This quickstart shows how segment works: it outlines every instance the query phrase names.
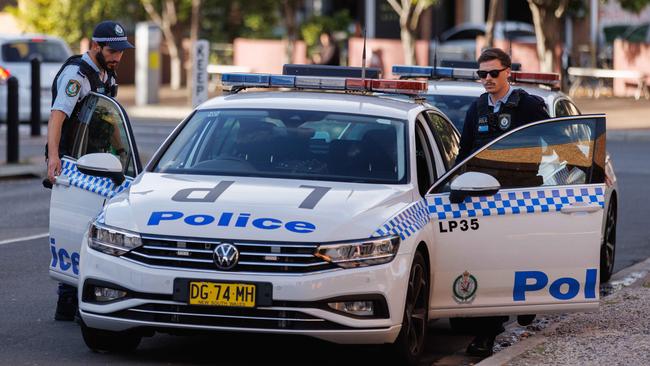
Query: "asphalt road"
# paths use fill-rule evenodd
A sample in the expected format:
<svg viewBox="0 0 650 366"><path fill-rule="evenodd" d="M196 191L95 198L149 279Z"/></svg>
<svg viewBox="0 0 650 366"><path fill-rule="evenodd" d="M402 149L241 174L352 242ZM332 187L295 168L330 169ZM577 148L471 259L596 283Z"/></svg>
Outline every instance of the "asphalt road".
<svg viewBox="0 0 650 366"><path fill-rule="evenodd" d="M381 347L361 346L341 346L303 337L262 336L235 334L218 334L210 336L179 337L160 335L145 340L135 353L124 355L96 354L87 350L81 338L78 326L73 323L54 322L52 318L54 309L56 284L47 275L49 256L46 237L16 242L7 241L14 238L45 234L48 230L49 191L42 188L39 179L16 180L0 181L0 330L0 364L101 364L110 363L131 364L154 363L193 364L216 363L227 365L335 365L370 363L385 364L386 354ZM650 228L647 223L650 212L650 161L650 148L646 141L608 141L608 149L613 157L620 188L620 200L616 269L620 269L650 257ZM433 324L423 365L464 364L476 362L461 355L471 337L453 334L442 321ZM155 121L134 120L134 128L139 147L145 157L150 156L173 127L173 123L161 124ZM41 153L43 144L37 139L31 139L32 143L24 146L24 152Z"/></svg>

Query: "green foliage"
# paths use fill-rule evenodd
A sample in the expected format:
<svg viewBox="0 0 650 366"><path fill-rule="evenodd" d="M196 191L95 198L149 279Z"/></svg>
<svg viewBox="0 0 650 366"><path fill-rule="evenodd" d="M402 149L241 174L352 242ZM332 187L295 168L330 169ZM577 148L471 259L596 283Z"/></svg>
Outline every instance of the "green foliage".
<svg viewBox="0 0 650 366"><path fill-rule="evenodd" d="M644 8L650 4L650 0L618 0L621 5L622 8L632 12L637 13L641 12Z"/></svg>
<svg viewBox="0 0 650 366"><path fill-rule="evenodd" d="M206 38L213 42L232 42L233 38L242 37L265 38L280 38L277 30L280 20L281 2L270 0L203 0L201 11L201 36Z"/></svg>
<svg viewBox="0 0 650 366"><path fill-rule="evenodd" d="M338 31L348 32L348 27L353 21L347 9L344 9L330 16L312 16L300 26L300 33L302 38L310 49L318 44L320 34L324 32L340 32Z"/></svg>
<svg viewBox="0 0 650 366"><path fill-rule="evenodd" d="M96 24L103 20L111 19L126 22L132 21L134 16L144 16L143 12L139 4L123 0L21 0L19 7L7 7L6 10L15 16L18 20L28 31L56 35L61 37L73 47L77 46L80 40L85 37L90 37Z"/></svg>

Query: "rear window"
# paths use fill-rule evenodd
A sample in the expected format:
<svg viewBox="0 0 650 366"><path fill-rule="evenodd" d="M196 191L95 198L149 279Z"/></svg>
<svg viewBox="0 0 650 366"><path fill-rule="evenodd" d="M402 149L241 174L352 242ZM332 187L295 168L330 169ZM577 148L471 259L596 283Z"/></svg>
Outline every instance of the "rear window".
<svg viewBox="0 0 650 366"><path fill-rule="evenodd" d="M199 111L189 120L159 160L152 171L163 173L243 176L342 181L349 182L398 184L405 183L407 178L406 159L406 121L376 116L339 113L334 112L269 109L225 109Z"/></svg>
<svg viewBox="0 0 650 366"><path fill-rule="evenodd" d="M69 56L68 52L64 45L59 42L43 40L27 40L23 41L17 41L6 43L2 45L2 59L6 62L30 62L31 59L37 56L40 57L42 62L61 63L65 61Z"/></svg>

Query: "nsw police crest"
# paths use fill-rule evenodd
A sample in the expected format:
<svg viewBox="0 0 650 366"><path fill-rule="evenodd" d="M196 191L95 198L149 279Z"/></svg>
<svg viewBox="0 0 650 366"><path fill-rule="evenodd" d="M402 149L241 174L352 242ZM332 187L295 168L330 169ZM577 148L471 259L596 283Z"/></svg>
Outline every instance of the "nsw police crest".
<svg viewBox="0 0 650 366"><path fill-rule="evenodd" d="M510 114L503 114L499 115L498 121L500 129L504 131L508 129L510 127L511 123L511 118Z"/></svg>
<svg viewBox="0 0 650 366"><path fill-rule="evenodd" d="M119 36L123 36L124 35L124 31L122 27L118 24L116 24L114 28L115 32L115 34Z"/></svg>
<svg viewBox="0 0 650 366"><path fill-rule="evenodd" d="M474 298L478 287L476 278L467 271L456 278L453 283L452 289L455 300L459 303L467 303L472 302Z"/></svg>
<svg viewBox="0 0 650 366"><path fill-rule="evenodd" d="M81 87L80 83L76 80L71 79L73 80L69 80L68 84L67 84L65 89L66 95L70 97L74 97L77 96L81 88Z"/></svg>

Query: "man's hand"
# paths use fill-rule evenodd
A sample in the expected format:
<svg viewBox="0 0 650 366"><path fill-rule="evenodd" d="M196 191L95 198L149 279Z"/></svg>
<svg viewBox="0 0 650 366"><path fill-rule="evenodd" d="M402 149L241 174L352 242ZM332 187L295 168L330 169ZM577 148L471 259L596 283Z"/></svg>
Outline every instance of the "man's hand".
<svg viewBox="0 0 650 366"><path fill-rule="evenodd" d="M53 156L49 158L48 159L48 177L49 181L53 184L55 183L56 176L58 176L61 172L61 161L59 157L57 156Z"/></svg>

